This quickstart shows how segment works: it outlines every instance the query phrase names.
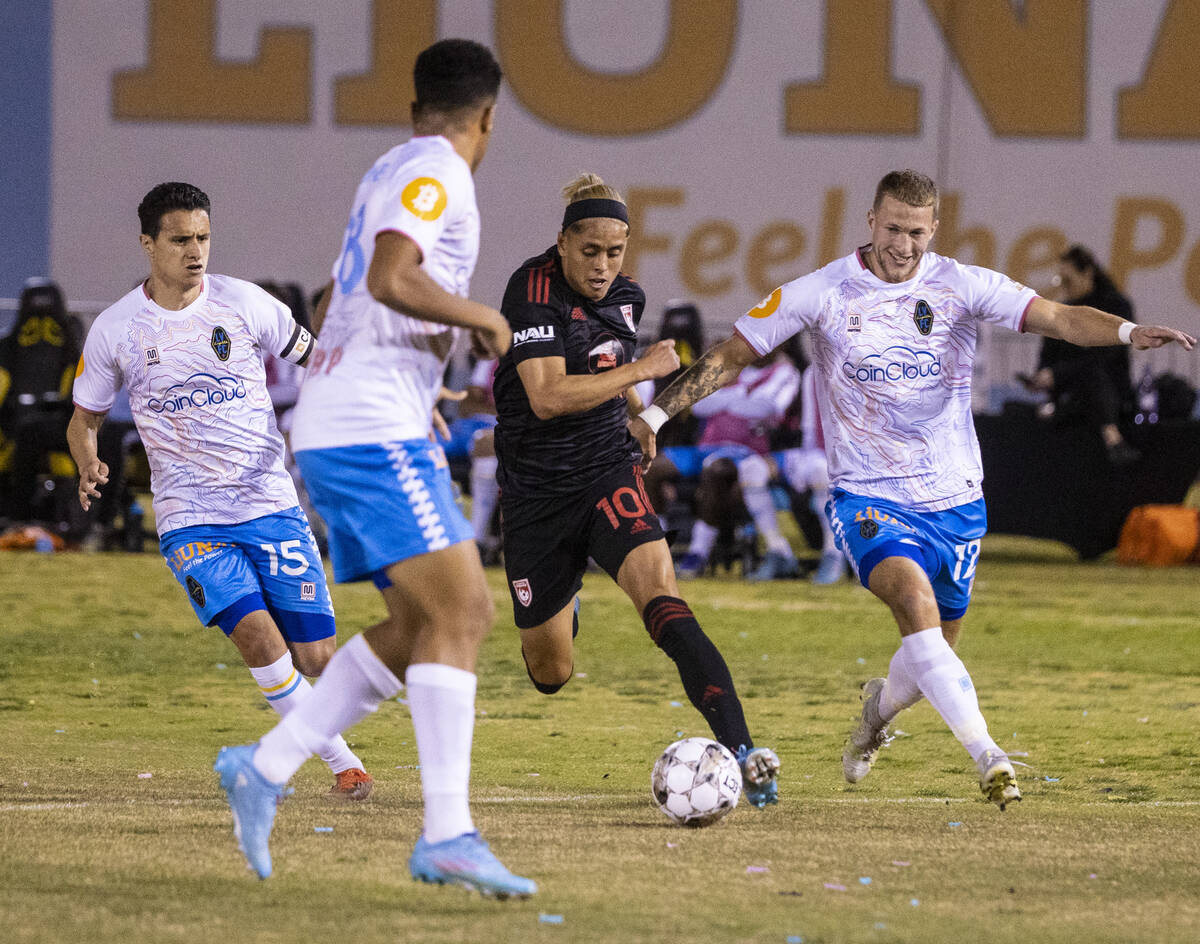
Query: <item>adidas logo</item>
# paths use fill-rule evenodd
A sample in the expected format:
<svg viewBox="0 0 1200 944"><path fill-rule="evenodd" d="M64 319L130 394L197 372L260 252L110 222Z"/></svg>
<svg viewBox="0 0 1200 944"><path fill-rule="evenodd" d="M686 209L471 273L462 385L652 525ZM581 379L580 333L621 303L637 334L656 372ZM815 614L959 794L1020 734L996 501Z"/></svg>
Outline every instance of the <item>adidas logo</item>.
<svg viewBox="0 0 1200 944"><path fill-rule="evenodd" d="M633 521L630 534L638 534L650 530L650 526L642 519L640 518Z"/></svg>
<svg viewBox="0 0 1200 944"><path fill-rule="evenodd" d="M586 316L580 307L577 306L573 308L571 315L571 319L575 321L587 321Z"/></svg>

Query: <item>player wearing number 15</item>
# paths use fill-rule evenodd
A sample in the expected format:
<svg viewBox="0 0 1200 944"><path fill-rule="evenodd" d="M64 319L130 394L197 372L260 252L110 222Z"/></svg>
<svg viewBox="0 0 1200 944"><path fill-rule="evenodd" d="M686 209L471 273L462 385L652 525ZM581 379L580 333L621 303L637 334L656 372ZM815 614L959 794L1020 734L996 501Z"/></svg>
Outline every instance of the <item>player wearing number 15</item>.
<svg viewBox="0 0 1200 944"><path fill-rule="evenodd" d="M97 434L120 386L128 387L133 415L147 453L161 550L203 624L219 626L239 650L268 703L283 716L302 703L313 691L304 675L319 675L335 650L334 615L319 554L283 459L283 445L266 385L264 356L278 356L302 366L310 361L316 340L294 321L288 309L254 284L206 272L210 245L209 197L185 183L165 183L151 189L138 208L142 245L150 264L150 278L98 316L88 335L74 385L75 411L67 431L70 448L80 471L79 498L85 510L108 480L108 468L97 457ZM370 793L371 780L343 739L328 744L321 755L338 778L333 793L358 800Z"/></svg>
<svg viewBox="0 0 1200 944"><path fill-rule="evenodd" d="M659 341L635 362L633 354L645 300L641 287L619 272L628 239L627 209L619 194L594 175L583 175L564 188L567 204L556 245L522 265L510 279L501 309L514 328L512 352L500 360L493 388L499 420L496 433L505 564L527 670L537 690L550 695L571 679L581 577L591 556L618 584L635 605L652 640L675 662L686 692L722 744L739 757L747 798L757 807L776 802L778 759L768 748L754 748L727 665L678 592L672 560L660 524L642 485L639 447L627 430L628 418L642 409L634 384L667 375L680 366L671 340Z"/></svg>

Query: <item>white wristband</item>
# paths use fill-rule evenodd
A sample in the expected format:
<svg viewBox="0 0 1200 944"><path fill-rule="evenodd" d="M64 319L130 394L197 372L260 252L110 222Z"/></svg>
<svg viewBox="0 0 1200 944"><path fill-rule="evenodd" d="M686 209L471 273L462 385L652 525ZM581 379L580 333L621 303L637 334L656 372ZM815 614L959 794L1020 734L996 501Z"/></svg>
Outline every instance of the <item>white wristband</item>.
<svg viewBox="0 0 1200 944"><path fill-rule="evenodd" d="M1128 345L1132 343L1131 337L1135 326L1135 322L1125 321L1120 324L1118 331L1118 335L1120 343Z"/></svg>
<svg viewBox="0 0 1200 944"><path fill-rule="evenodd" d="M656 434L659 430L670 418L668 414L661 408L652 404L641 412L639 416L650 428L652 432Z"/></svg>

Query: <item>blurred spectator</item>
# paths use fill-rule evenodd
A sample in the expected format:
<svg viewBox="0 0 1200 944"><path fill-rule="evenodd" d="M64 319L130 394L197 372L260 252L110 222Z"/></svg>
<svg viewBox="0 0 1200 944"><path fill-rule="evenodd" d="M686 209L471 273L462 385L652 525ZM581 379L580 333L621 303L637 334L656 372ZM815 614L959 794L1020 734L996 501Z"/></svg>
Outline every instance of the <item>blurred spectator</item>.
<svg viewBox="0 0 1200 944"><path fill-rule="evenodd" d="M680 577L696 577L705 567L729 510L743 502L767 548L762 564L746 577L756 581L798 576L799 567L791 547L779 529L776 508L769 482L775 470L770 455L770 431L780 423L800 390L800 371L788 356L779 350L742 371L737 381L693 405L692 414L706 422L695 455L689 456L680 448L664 448L663 454L676 465L694 465L695 456L700 456L700 487L697 492L698 518L694 525L688 552L679 562ZM687 468L679 468L681 474L688 475Z"/></svg>
<svg viewBox="0 0 1200 944"><path fill-rule="evenodd" d="M69 459L66 430L71 414L70 390L81 349L82 328L77 319L68 313L60 287L50 279L36 278L25 282L13 331L0 341L0 471L8 479L2 491L0 514L20 523L34 520L35 514L56 519L53 523L64 529L73 504L73 489L68 487L59 508L46 512L35 509L38 497L35 492L39 475L47 472L73 480L75 469ZM62 469L52 469L52 463L62 463Z"/></svg>
<svg viewBox="0 0 1200 944"><path fill-rule="evenodd" d="M1112 463L1119 464L1135 461L1140 455L1124 439L1118 424L1132 412L1133 392L1130 377L1129 346L1081 347L1047 336L1042 342L1037 371L1032 377L1022 378L1030 389L1047 394L1050 398L1039 414L1067 422L1083 421L1099 430ZM1055 283L1055 300L1068 304L1089 306L1134 321L1134 308L1089 250L1074 244L1060 256Z"/></svg>
<svg viewBox="0 0 1200 944"><path fill-rule="evenodd" d="M443 447L453 471L469 463L468 488L472 501L470 519L476 542L485 566L499 562L500 539L495 517L499 491L497 480L498 463L494 446L494 428L496 424L496 410L492 391L497 362L494 358L475 361L465 391L466 395L458 404L457 417L449 424L450 438Z"/></svg>
<svg viewBox="0 0 1200 944"><path fill-rule="evenodd" d="M799 444L775 453L774 458L788 484L797 495L808 495L813 519L818 523L821 535L821 559L812 577L814 583L826 585L840 581L848 572L846 559L837 546L825 507L829 499L829 476L817 403L816 382L816 369L810 365L804 369L801 378Z"/></svg>

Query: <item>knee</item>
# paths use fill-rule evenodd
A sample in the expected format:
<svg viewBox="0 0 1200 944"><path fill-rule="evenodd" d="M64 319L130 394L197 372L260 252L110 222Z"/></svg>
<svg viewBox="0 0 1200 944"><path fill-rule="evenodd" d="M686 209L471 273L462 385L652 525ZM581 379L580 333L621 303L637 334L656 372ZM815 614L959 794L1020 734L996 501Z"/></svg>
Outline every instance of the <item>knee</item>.
<svg viewBox="0 0 1200 944"><path fill-rule="evenodd" d="M303 649L296 648L292 653L294 666L300 674L310 677L315 677L320 675L333 655L336 647L335 639L331 637L327 640L323 640L318 643L306 644Z"/></svg>
<svg viewBox="0 0 1200 944"><path fill-rule="evenodd" d="M766 487L769 481L771 472L767 459L760 455L755 454L742 459L737 465L737 477L740 485L744 488L759 488Z"/></svg>
<svg viewBox="0 0 1200 944"><path fill-rule="evenodd" d="M548 695L556 693L570 680L573 670L573 661L568 657L549 653L527 652L523 646L522 651L530 681L540 693Z"/></svg>

